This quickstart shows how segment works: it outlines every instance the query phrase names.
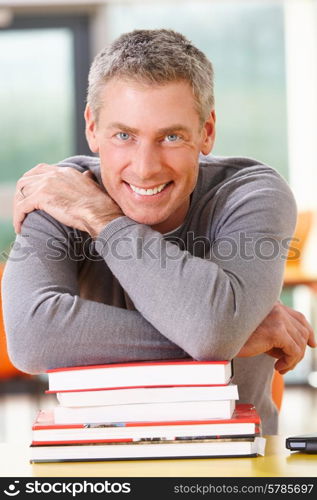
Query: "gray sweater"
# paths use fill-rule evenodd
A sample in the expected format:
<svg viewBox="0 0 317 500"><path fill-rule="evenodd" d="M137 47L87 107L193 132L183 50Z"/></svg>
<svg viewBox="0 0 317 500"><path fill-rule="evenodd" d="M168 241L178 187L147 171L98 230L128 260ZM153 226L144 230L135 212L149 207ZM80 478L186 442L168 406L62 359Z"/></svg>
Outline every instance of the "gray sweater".
<svg viewBox="0 0 317 500"><path fill-rule="evenodd" d="M294 230L296 215L295 201L287 184L275 170L250 158L201 157L198 181L191 198L190 207L185 220L180 227L165 235L123 216L107 224L94 242L86 233L61 224L43 211L34 211L27 216L8 259L2 281L3 309L9 354L14 364L23 371L35 374L56 367L109 363L124 361L191 357L198 360L234 359L234 383L238 384L240 402L253 403L262 417L263 433L277 433L277 411L271 399L271 382L275 360L266 354L247 358L234 358L245 341L269 312L280 295L287 247ZM81 171L90 169L101 186L99 158L78 156L63 161L60 165L71 166Z"/></svg>

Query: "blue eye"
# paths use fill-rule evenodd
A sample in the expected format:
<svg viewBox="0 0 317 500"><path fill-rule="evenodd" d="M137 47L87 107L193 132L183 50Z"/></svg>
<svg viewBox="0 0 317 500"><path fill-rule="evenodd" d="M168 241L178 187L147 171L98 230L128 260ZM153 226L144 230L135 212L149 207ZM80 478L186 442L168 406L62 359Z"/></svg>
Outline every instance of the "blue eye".
<svg viewBox="0 0 317 500"><path fill-rule="evenodd" d="M123 141L127 141L130 137L130 135L126 132L120 132L115 136L117 137L121 140Z"/></svg>
<svg viewBox="0 0 317 500"><path fill-rule="evenodd" d="M169 134L166 136L166 140L169 142L175 142L180 139L180 136L176 134Z"/></svg>

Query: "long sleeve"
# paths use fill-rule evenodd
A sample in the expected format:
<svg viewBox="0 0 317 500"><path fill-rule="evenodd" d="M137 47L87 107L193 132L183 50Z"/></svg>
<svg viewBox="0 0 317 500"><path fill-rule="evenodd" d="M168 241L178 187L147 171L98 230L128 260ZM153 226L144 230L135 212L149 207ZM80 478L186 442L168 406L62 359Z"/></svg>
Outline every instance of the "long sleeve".
<svg viewBox="0 0 317 500"><path fill-rule="evenodd" d="M2 281L2 296L4 320L9 354L12 361L20 370L32 373L38 373L54 367L134 360L183 357L187 355L162 335L136 311L81 298L78 277L79 259L74 259L70 250L72 237L67 228L42 211L35 211L28 215L7 260ZM105 287L112 285L105 283Z"/></svg>
<svg viewBox="0 0 317 500"><path fill-rule="evenodd" d="M31 373L37 373L53 367L146 359L192 357L196 359L232 359L253 331L269 312L280 294L285 261L296 220L296 208L294 199L285 181L272 169L248 159L216 159L201 168L198 183L192 196L190 208L182 227L170 236L165 236L126 217L117 218L102 230L94 244L100 263L91 262L80 277L80 261L72 256L69 247L75 244L71 229L60 224L44 212L37 211L28 215L7 261L2 286L4 317L10 357L17 367ZM87 157L75 157L69 162L82 168L90 168L100 181L98 160ZM58 258L50 256L57 240L64 250ZM82 294L80 280L86 281L88 293Z"/></svg>
<svg viewBox="0 0 317 500"><path fill-rule="evenodd" d="M186 243L184 237L173 243L147 226L138 224L126 217L114 221L103 229L96 242L96 248L144 318L167 338L196 359L230 359L234 357L251 334L269 312L280 294L285 261L289 241L293 233L296 217L296 208L294 199L285 181L271 169L263 167L259 170L250 168L233 177L208 199L199 200L187 217L186 238L191 231L193 235L204 236L210 247L203 257L195 255L195 249L187 250L190 244Z"/></svg>

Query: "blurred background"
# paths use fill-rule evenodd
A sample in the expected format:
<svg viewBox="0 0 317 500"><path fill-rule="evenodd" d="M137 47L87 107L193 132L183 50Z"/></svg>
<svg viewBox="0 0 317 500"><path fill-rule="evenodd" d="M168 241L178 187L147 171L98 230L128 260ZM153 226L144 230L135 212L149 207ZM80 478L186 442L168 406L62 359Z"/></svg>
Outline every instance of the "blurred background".
<svg viewBox="0 0 317 500"><path fill-rule="evenodd" d="M317 214L317 176L315 172L317 151L317 0L160 0L54 0L0 0L0 274L15 237L12 222L12 203L16 182L21 175L39 162L53 163L73 154L90 154L84 135L83 114L89 66L95 54L106 44L122 33L138 28L171 28L181 32L208 55L214 66L217 121L217 136L214 154L253 157L274 167L289 182L297 201L299 214L295 245L300 251L300 257L287 261L285 279L281 298L284 303L304 313L315 329L317 324L317 230L315 211ZM0 321L0 441L29 439L30 425L37 409L56 404L50 395L44 395L47 380L45 375L30 377L17 371L7 358L3 326ZM312 431L317 412L317 354L309 349L304 358L293 371L285 375L283 398L280 412L281 432L299 433ZM19 415L19 430L15 423Z"/></svg>

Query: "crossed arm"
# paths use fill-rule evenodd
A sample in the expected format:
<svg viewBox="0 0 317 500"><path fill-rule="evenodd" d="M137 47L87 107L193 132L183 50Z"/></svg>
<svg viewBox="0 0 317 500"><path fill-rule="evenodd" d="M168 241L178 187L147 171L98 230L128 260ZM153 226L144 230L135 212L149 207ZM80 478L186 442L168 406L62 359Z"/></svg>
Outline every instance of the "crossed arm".
<svg viewBox="0 0 317 500"><path fill-rule="evenodd" d="M79 298L76 280L76 269L72 270L73 283L59 283L54 290L48 290L46 296L42 295L31 314L35 329L39 317L44 314L52 314L52 308L59 311L59 318L63 318L59 326L61 330L67 329L72 322L73 339L60 335L59 349L49 344L56 342L56 337L47 335L43 365L30 369L32 362L26 363L29 371L40 371L60 364L60 355L67 350L72 358L65 358L65 364L76 364L100 362L95 350L90 352L91 346L89 339L99 342L100 353L107 351L110 356L109 361L118 361L120 357L133 356L137 359L148 359L158 357L180 357L188 355L198 358L204 356L208 357L253 356L265 352L277 359L276 367L282 374L294 368L304 355L307 345L315 347L314 335L311 327L302 314L276 302L271 311L259 326L255 325L253 333L250 324L246 329L246 333L242 333L243 323L233 322L234 336L226 352L219 339L213 344L208 336L205 343L200 343L200 350L192 349L192 342L186 340L186 323L183 321L179 332L173 332L165 326L169 322L155 315L149 304L138 304L139 296L134 290L127 290L136 305L137 311L128 311ZM36 210L41 210L64 225L88 232L93 237L106 232L110 222L124 215L119 207L94 181L89 173L83 174L72 168L62 168L41 164L25 174L18 182L15 199L14 224L17 233L21 232L21 226L26 214ZM226 273L216 263L212 269L210 262L199 262L202 274L210 271L211 280L216 276L215 286L231 287L231 283ZM25 350L27 346L27 336L21 339L21 335L11 334L12 354ZM124 330L129 323L129 334L126 338L126 348L120 351L115 331L111 326ZM101 319L103 324L108 324L109 328L106 335L101 331L96 333L95 326L89 328L89 317ZM125 288L125 276L120 274L120 267L110 260L107 264ZM145 229L132 221L125 225L135 231ZM88 319L83 333L80 322L84 316ZM15 327L8 318L9 330L14 331ZM13 272L13 268L16 263L11 262L8 272ZM41 273L43 263L39 262L37 270ZM183 265L190 269L185 255ZM29 273L27 266L22 264L23 272ZM57 328L52 315L52 327ZM125 229L124 222L120 231ZM7 287L11 286L7 278ZM201 335L207 334L202 330Z"/></svg>

